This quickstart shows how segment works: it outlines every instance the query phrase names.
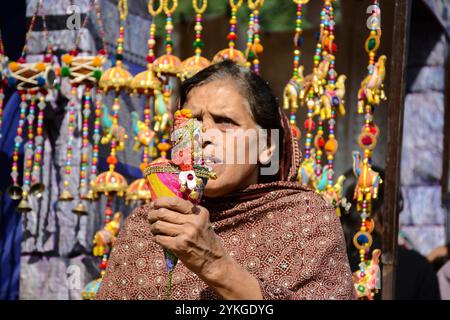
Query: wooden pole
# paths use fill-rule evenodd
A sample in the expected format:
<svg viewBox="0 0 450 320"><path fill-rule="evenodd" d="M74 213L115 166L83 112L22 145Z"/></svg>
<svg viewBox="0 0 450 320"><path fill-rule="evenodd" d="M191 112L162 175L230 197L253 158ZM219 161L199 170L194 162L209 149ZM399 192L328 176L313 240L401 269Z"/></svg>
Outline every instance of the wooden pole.
<svg viewBox="0 0 450 320"><path fill-rule="evenodd" d="M450 242L450 133L449 135L450 129L450 53L448 49L446 51L445 76L444 99L444 137L443 142L444 146L443 151L443 168L441 181L442 187L442 204L446 211L446 243ZM450 41L448 37L445 41Z"/></svg>
<svg viewBox="0 0 450 320"><path fill-rule="evenodd" d="M406 72L411 6L411 0L395 0L394 9L394 21L392 41L392 55L390 58L390 65L387 71L389 75L388 103L387 150L384 190L383 231L382 264L383 264L382 285L382 300L392 300L395 296L395 274L397 259L398 215L398 199L400 183L400 164L402 144L404 103L405 93Z"/></svg>

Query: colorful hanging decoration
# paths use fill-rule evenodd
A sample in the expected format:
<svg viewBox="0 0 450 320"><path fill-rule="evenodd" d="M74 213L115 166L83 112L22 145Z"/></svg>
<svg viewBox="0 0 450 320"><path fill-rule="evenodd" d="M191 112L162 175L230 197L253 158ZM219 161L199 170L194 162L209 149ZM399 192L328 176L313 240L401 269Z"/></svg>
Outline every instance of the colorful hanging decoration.
<svg viewBox="0 0 450 320"><path fill-rule="evenodd" d="M197 0L193 0L192 3L194 10L196 14L196 23L194 28L195 32L195 40L193 44L195 55L184 60L181 65L181 79L184 80L191 77L201 70L209 66L211 63L208 59L202 56L202 50L204 46L203 40L201 38L201 34L203 29L202 22L202 16L207 8L207 0ZM199 2L200 1L201 5L199 7Z"/></svg>
<svg viewBox="0 0 450 320"><path fill-rule="evenodd" d="M167 151L170 150L170 143L169 143L167 138L163 136L163 137L159 143L157 144L157 148L159 152L160 156L160 157L153 161L151 163L162 162L166 160L167 160Z"/></svg>
<svg viewBox="0 0 450 320"><path fill-rule="evenodd" d="M116 156L116 152L124 149L124 145L125 141L128 137L126 133L125 128L119 125L118 119L120 107L120 92L128 89L132 80L132 75L122 66L123 56L124 32L124 26L128 13L128 5L126 0L119 0L118 5L120 20L119 36L117 40L116 60L114 66L104 72L99 82L99 86L106 95L111 91L115 94L112 107L112 113L110 114L108 108L105 104L96 107L96 113L99 107L102 109L101 115L104 129L104 134L100 141L103 144L110 144L110 154L107 158L107 162L109 166L109 170L99 174L91 184L91 188L94 194L94 198L101 194L106 195L105 222L106 227L112 220L112 203L115 196L120 197L124 197L128 186L126 179L119 173L115 171L115 167L118 161ZM102 262L100 263L101 277L103 277L106 267L109 254L109 249L104 249L102 257Z"/></svg>
<svg viewBox="0 0 450 320"><path fill-rule="evenodd" d="M320 27L320 34L316 46L313 64L313 72L303 78L302 84L302 88L300 92L300 102L307 107L307 118L304 123L304 127L306 132L305 153L304 159L300 168L299 177L303 183L307 184L317 189L317 177L316 172L321 172L321 167L318 171L316 161L319 157L316 156L316 150L313 146L313 143L321 147L324 143L324 138L320 139L320 130L318 130L318 136L313 140L314 133L316 130L316 123L313 118L320 113L321 103L320 98L323 92L323 87L328 71L331 59L329 55L322 56L322 36L324 32L325 16L324 11L322 8Z"/></svg>
<svg viewBox="0 0 450 320"><path fill-rule="evenodd" d="M136 142L134 148L135 151L139 151L143 148L141 164L140 167L142 171L147 167L150 162L152 152L151 152L154 142L155 132L150 129L150 99L147 95L145 99L146 102L144 108L144 122L139 120L139 116L137 112L132 112L133 124L133 130L136 135L135 140ZM145 178L140 178L131 183L128 188L126 194L126 200L128 204L131 201L145 203L151 199L148 183ZM153 72L150 69L149 72Z"/></svg>
<svg viewBox="0 0 450 320"><path fill-rule="evenodd" d="M131 74L122 66L123 54L124 32L124 25L128 12L127 0L120 0L118 4L121 22L117 44L116 59L115 66L105 71L99 81L99 86L106 95L109 91L114 91L114 100L112 108L112 114L109 113L108 107L104 104L101 106L102 110L102 121L104 129L104 134L100 141L103 144L111 144L110 156L106 159L110 170L97 176L93 184L93 191L97 193L103 193L108 196L112 194L123 196L125 192L127 184L125 179L118 173L114 171L117 162L116 151L123 150L125 141L128 137L124 128L118 122L118 116L120 108L120 91L127 90L132 79Z"/></svg>
<svg viewBox="0 0 450 320"><path fill-rule="evenodd" d="M213 58L212 63L217 63L224 60L228 59L233 61L239 65L246 66L247 61L245 55L239 50L235 49L237 38L237 13L243 2L243 0L228 0L231 8L231 17L229 22L230 26L230 30L227 37L228 44L228 48L222 50L217 53Z"/></svg>
<svg viewBox="0 0 450 320"><path fill-rule="evenodd" d="M321 20L322 20L319 40L320 44L319 50L316 51L326 60L326 68L318 86L318 92L316 104L317 128L316 135L313 142L314 142L316 167L315 169L317 178L323 180L316 186L316 190L320 192L325 190L327 175L332 173L327 170L324 172L322 162L326 140L324 136L324 127L323 123L326 119L323 113L322 97L325 92L325 85L327 82L327 76L329 76L335 61L334 55L330 52L328 52L328 48L325 44L325 41L332 41L333 37L329 37L329 30L331 19L331 13L334 11L330 11L331 1L327 0L324 0L324 2L321 14Z"/></svg>
<svg viewBox="0 0 450 320"><path fill-rule="evenodd" d="M118 123L118 116L120 108L120 91L128 89L133 78L131 74L123 67L124 22L125 22L128 12L127 0L120 0L118 4L121 24L119 31L119 36L117 40L117 47L115 64L116 65L105 71L99 81L99 85L105 94L108 94L112 90L114 94L114 100L111 115L106 104L102 104L102 122L104 129L104 134L101 140L101 144L111 144L111 153L109 158L108 156L108 163L113 169L117 161L115 154L116 152L124 149L125 140L128 138L125 128Z"/></svg>
<svg viewBox="0 0 450 320"><path fill-rule="evenodd" d="M380 263L379 259L381 255L381 250L375 249L372 253L372 259L361 262L360 266L360 270L357 270L354 274L354 282L358 284L356 288L356 295L358 299L366 299L373 300L373 295L370 294L369 296L366 294L377 292L381 287L381 274ZM362 268L365 271L361 271Z"/></svg>
<svg viewBox="0 0 450 320"><path fill-rule="evenodd" d="M209 178L215 179L216 175L212 172L204 165L202 149L202 122L192 118L190 110L184 109L175 112L175 120L173 130L171 134L172 148L171 161L161 161L153 163L146 168L144 173L149 182L153 201L158 197L169 196L176 196L190 201L196 205L200 202L204 188ZM166 293L166 298L170 300L172 280L172 275L178 259L173 253L168 250L164 250L166 264L166 268L168 272L168 283Z"/></svg>
<svg viewBox="0 0 450 320"><path fill-rule="evenodd" d="M259 56L263 51L263 47L261 43L260 35L259 12L264 3L264 0L248 0L248 6L251 11L249 21L249 28L247 34L247 47L245 53L246 59L247 61L246 66L252 69L255 73L260 74L260 65Z"/></svg>
<svg viewBox="0 0 450 320"><path fill-rule="evenodd" d="M180 73L181 61L177 56L173 55L173 45L172 34L174 26L173 25L173 15L177 8L178 4L178 0L172 0L172 6L170 6L171 0L163 0L163 9L166 16L166 23L165 28L166 32L165 49L165 54L157 59L153 62L155 72L157 72L159 77L161 75L174 76L178 77Z"/></svg>
<svg viewBox="0 0 450 320"><path fill-rule="evenodd" d="M70 98L67 109L68 117L68 134L66 156L65 167L65 171L62 190L59 197L59 201L72 201L74 198L72 194L69 190L69 178L71 174L72 166L73 148L73 144L75 127L76 117L75 113L77 100L77 90L76 86L72 86L71 89Z"/></svg>
<svg viewBox="0 0 450 320"><path fill-rule="evenodd" d="M35 145L32 173L31 174L31 179L32 183L30 187L30 194L34 195L37 198L42 198L45 187L41 180L41 171L43 156L43 150L44 138L43 133L44 111L46 105L45 98L48 89L56 88L58 80L55 72L60 70L54 70L52 63L53 58L51 45L49 41L49 36L47 26L46 27L45 15L42 2L40 6L44 29L44 35L47 40L47 51L44 57L44 62L49 63L46 73L47 82L50 83L47 87L38 94L37 108L38 112L37 116L36 135L34 139ZM31 114L31 107L30 112Z"/></svg>
<svg viewBox="0 0 450 320"><path fill-rule="evenodd" d="M126 192L126 201L127 203L134 202L139 204L140 205L150 202L151 198L151 194L149 185L147 180L143 178L139 178L131 183L128 188Z"/></svg>
<svg viewBox="0 0 450 320"><path fill-rule="evenodd" d="M90 181L88 191L82 198L90 201L94 201L98 199L97 194L94 192L92 187L97 176L98 163L99 151L99 143L101 138L100 131L100 126L102 111L102 93L101 88L97 87L95 107L94 111L95 115L93 137L92 157L91 158L90 172L89 181Z"/></svg>
<svg viewBox="0 0 450 320"><path fill-rule="evenodd" d="M136 75L131 82L130 89L134 92L144 97L144 104L143 121L141 121L138 113L132 112L132 124L135 135L135 141L134 151L143 151L142 155L141 169L142 171L150 162L155 135L157 130L152 130L152 115L156 114L155 107L157 94L159 98L163 85L162 82L155 74L152 63L155 61L155 47L156 19L157 15L161 13L163 9L163 0L159 1L158 9L154 9L154 0L148 2L148 8L149 12L152 17L152 22L150 27L148 44L149 46L147 58L148 64L146 70ZM163 109L161 117L168 119L168 111ZM166 123L164 123L163 130L166 129ZM162 129L160 126L155 129Z"/></svg>
<svg viewBox="0 0 450 320"><path fill-rule="evenodd" d="M106 223L104 228L96 232L93 242L94 244L93 255L102 257L102 261L100 265L101 270L101 277L96 279L92 281L87 284L82 292L82 300L95 300L97 294L101 284L102 279L105 273L104 269L105 270L107 266L107 257L106 253L111 251L115 243L118 232L120 228L122 216L122 212L116 212L112 220Z"/></svg>
<svg viewBox="0 0 450 320"><path fill-rule="evenodd" d="M83 300L95 300L97 294L100 288L102 278L98 278L88 283L83 290L81 294L82 301Z"/></svg>
<svg viewBox="0 0 450 320"><path fill-rule="evenodd" d="M103 22L100 13L100 8L98 0L92 0L87 11L92 11L94 8L97 15L97 22L100 28L100 32L101 34L103 47L99 51L97 55L91 55L83 54L77 50L81 39L81 32L79 30L75 39L74 47L66 54L61 57L64 66L61 69L61 76L68 78L71 85L74 86L85 85L96 86L102 75L102 68L106 58L106 45L104 37ZM89 19L89 15L86 15L81 26L80 30L85 28Z"/></svg>
<svg viewBox="0 0 450 320"><path fill-rule="evenodd" d="M106 223L104 228L96 232L94 239L94 245L93 252L94 256L104 256L105 252L109 250L114 246L118 232L120 228L120 223L122 218L122 214L120 212L116 212L113 218L110 222Z"/></svg>
<svg viewBox="0 0 450 320"><path fill-rule="evenodd" d="M140 166L142 172L149 164L153 155L155 154L155 149L154 145L157 138L156 133L152 128L152 114L155 115L155 101L156 91L159 96L163 86L161 81L155 74L152 63L156 60L155 55L155 48L156 42L155 38L156 30L156 18L163 10L164 5L163 0L158 1L158 7L154 7L154 1L150 0L148 4L148 10L152 18L149 34L147 62L147 70L136 75L131 83L131 89L133 93L136 93L144 97L143 121L141 121L138 112L132 112L132 122L133 131L135 135L134 139L135 141L134 150L138 152L142 151L141 165ZM140 178L129 185L126 195L126 200L129 204L130 201L144 203L150 201L151 197L149 186L146 178ZM162 110L162 117L168 118L168 114L167 110ZM166 123L162 127L166 129Z"/></svg>
<svg viewBox="0 0 450 320"><path fill-rule="evenodd" d="M344 99L345 95L345 87L346 75L338 75L335 69L335 57L334 55L337 51L337 47L334 41L335 37L334 32L335 23L334 14L334 9L332 1L325 1L324 5L325 13L325 17L322 44L322 55L330 56L330 65L329 63L327 82L321 97L321 108L319 118L322 121L328 121L328 136L323 146L322 155L325 154L327 163L322 166L326 169L327 182L325 188L321 190L324 197L328 202L334 205L337 215L340 216L340 210L343 186L345 176L341 175L335 183L334 174L334 158L338 148L338 143L335 132L336 116L341 116L345 115Z"/></svg>
<svg viewBox="0 0 450 320"><path fill-rule="evenodd" d="M381 101L386 100L386 98L383 87L383 84L385 76L385 69L386 59L387 59L385 55L381 55L375 64L374 57L370 62L369 67L372 71L363 81L359 90L358 95L358 113L363 114L365 109L364 106L365 102L369 103L373 105L378 105ZM374 37L369 40L366 45L366 49L372 48L374 41L376 44L376 39L380 39Z"/></svg>
<svg viewBox="0 0 450 320"><path fill-rule="evenodd" d="M365 123L362 127L358 140L359 145L364 152L362 158L358 151L353 151L353 170L357 180L354 196L356 203L356 208L361 218L360 230L353 236L353 244L358 249L360 256L359 270L354 273L354 283L358 298L372 300L380 288L380 280L379 257L381 252L375 249L370 260L370 249L372 245L372 232L376 223L371 217L372 201L378 197L378 191L382 182L379 173L372 169L372 154L377 142L379 134L379 129L374 122L374 109L381 101L386 99L383 89L383 83L385 76L385 68L386 56L381 55L375 63L376 52L379 47L381 38L381 28L380 21L381 13L378 0L373 0L373 4L369 8L371 13L367 25L371 31L365 43L365 49L369 57L368 74L361 83L360 89L358 93L358 113L364 114Z"/></svg>
<svg viewBox="0 0 450 320"><path fill-rule="evenodd" d="M293 38L294 46L293 73L291 78L285 87L283 93L283 108L290 111L290 124L294 137L299 141L301 134L301 130L297 127L296 116L299 105L299 100L300 92L302 88L303 74L304 67L300 65L301 47L303 40L302 35L303 31L302 27L303 23L303 14L302 16L303 5L307 4L310 0L293 0L297 7L296 14L296 25L294 39Z"/></svg>
<svg viewBox="0 0 450 320"><path fill-rule="evenodd" d="M57 75L52 63L53 59L52 48L49 40L42 0L37 0L36 9L31 20L29 28L26 35L25 44L20 58L16 61L9 63L9 68L8 85L18 90L21 97L20 110L20 117L15 140L11 176L13 183L8 190L10 197L15 200L21 200L16 211L23 212L28 212L32 209L29 202L29 196L32 195L38 198L42 197L44 186L40 181L42 154L43 156L43 113L46 105L45 100L48 90L53 89L58 82ZM26 58L27 50L27 44L35 23L38 12L42 16L44 35L47 42L47 46L46 51L43 56L43 61L35 63L28 63ZM26 142L24 146L24 170L23 185L19 186L18 179L19 175L18 170L19 149L24 139L23 135L26 126L27 131L26 136Z"/></svg>
<svg viewBox="0 0 450 320"><path fill-rule="evenodd" d="M338 149L338 142L335 134L336 116L345 114L344 100L346 75L337 75L335 68L335 55L337 48L335 41L334 29L335 25L333 0L324 0L321 15L320 30L314 58L313 72L302 79L299 97L303 105L307 107L307 118L304 124L306 132L306 139L305 158L300 168L299 177L302 183L307 184L314 188L318 193L322 194L327 201L335 206L337 215L340 215L343 185L345 177L341 175L335 183L334 176L334 157ZM328 128L324 125L327 121Z"/></svg>
<svg viewBox="0 0 450 320"><path fill-rule="evenodd" d="M101 78L102 74L102 67L105 61L104 51L102 48L97 56L93 56L79 55L79 53L75 47L70 53L62 56L63 67L61 69L61 77L68 77L70 82L73 86L86 85L95 86Z"/></svg>
<svg viewBox="0 0 450 320"><path fill-rule="evenodd" d="M91 112L92 106L92 94L93 88L88 84L86 84L84 94L84 100L82 112L82 134L81 159L79 181L78 203L72 211L76 214L81 215L87 215L88 213L87 209L85 205L82 201L86 196L88 192L87 173L87 167L89 148L89 117Z"/></svg>
<svg viewBox="0 0 450 320"><path fill-rule="evenodd" d="M93 184L97 176L98 161L99 153L99 145L101 137L100 132L100 127L102 112L102 91L97 83L95 98L94 121L94 128L92 137L93 141L91 161L90 168L89 181L89 185L87 193L82 192L80 198L90 201L94 201L98 199L97 195L92 189ZM99 50L98 54L102 56L107 57L107 50L106 45L105 32L101 14L99 0L94 0L94 4L97 21L99 28L100 35L102 40L102 49Z"/></svg>
<svg viewBox="0 0 450 320"><path fill-rule="evenodd" d="M45 187L41 180L41 169L43 157L43 146L44 140L43 133L44 111L46 104L45 99L45 95L41 93L38 97L37 109L38 111L37 118L36 135L34 139L35 141L35 148L33 162L33 166L31 175L31 179L32 183L30 187L30 194L34 195L37 198L42 198Z"/></svg>
<svg viewBox="0 0 450 320"><path fill-rule="evenodd" d="M169 129L171 120L173 85L171 82L171 77L180 77L181 71L181 61L177 56L173 55L173 42L172 38L173 26L173 15L178 6L178 1L176 0L163 0L163 10L166 16L166 22L165 26L166 34L166 38L164 42L165 48L165 54L158 58L153 63L153 69L162 82L162 90L154 90L154 95L155 113L153 118L154 124L153 130L158 133L158 137L154 140L158 141L160 137L167 136L167 130Z"/></svg>
<svg viewBox="0 0 450 320"><path fill-rule="evenodd" d="M151 155L151 148L153 144L153 138L155 137L155 133L150 127L150 115L151 113L150 98L146 97L146 102L144 106L144 121L140 121L138 112L133 112L131 113L133 124L132 124L135 135L134 140L135 140L134 151L141 151L143 148L143 153L141 165L141 169L145 168L149 162Z"/></svg>
<svg viewBox="0 0 450 320"><path fill-rule="evenodd" d="M9 62L9 76L7 81L9 86L16 89L20 92L30 92L43 91L54 88L57 83L57 74L52 64L53 58L52 47L49 41L49 35L46 23L45 15L43 7L43 0L37 0L36 8L31 20L26 36L24 46L22 50L21 56L17 61ZM43 61L35 63L27 63L27 44L35 24L36 18L39 13L42 16L44 37L47 43L46 51L43 57Z"/></svg>
<svg viewBox="0 0 450 320"><path fill-rule="evenodd" d="M102 75L102 67L106 59L106 52L105 48L100 49L98 55L88 55L78 52L78 46L80 39L80 33L78 33L75 42L74 47L69 53L62 56L63 67L61 69L61 76L67 78L72 87L70 101L68 107L69 118L68 131L68 149L66 161L66 168L63 183L64 187L59 199L62 201L72 201L74 197L69 189L69 182L71 171L74 133L77 114L77 100L76 96L80 94L83 106L80 111L82 122L82 127L81 131L82 135L81 155L78 193L76 206L72 211L79 215L86 215L87 211L86 207L82 201L84 199L90 200L87 178L87 167L89 151L89 118L92 107L93 94ZM90 12L94 6L98 7L98 1L92 1L89 7ZM87 14L83 21L81 29L85 27L89 17ZM98 95L101 99L101 92L97 92ZM94 140L99 137L94 134Z"/></svg>

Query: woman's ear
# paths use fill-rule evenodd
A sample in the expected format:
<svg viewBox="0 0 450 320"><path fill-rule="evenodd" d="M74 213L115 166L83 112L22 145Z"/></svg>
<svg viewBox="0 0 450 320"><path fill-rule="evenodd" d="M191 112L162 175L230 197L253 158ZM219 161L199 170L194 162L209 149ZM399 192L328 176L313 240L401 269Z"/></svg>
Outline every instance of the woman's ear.
<svg viewBox="0 0 450 320"><path fill-rule="evenodd" d="M262 151L259 153L259 157L258 160L260 164L264 165L268 164L271 160L276 147L273 143L270 147L266 148Z"/></svg>

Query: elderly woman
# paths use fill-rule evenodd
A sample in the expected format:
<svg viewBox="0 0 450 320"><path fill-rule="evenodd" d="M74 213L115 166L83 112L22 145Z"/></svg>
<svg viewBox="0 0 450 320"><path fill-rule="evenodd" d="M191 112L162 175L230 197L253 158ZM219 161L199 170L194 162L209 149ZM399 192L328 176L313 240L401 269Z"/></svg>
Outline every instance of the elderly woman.
<svg viewBox="0 0 450 320"><path fill-rule="evenodd" d="M172 299L352 299L354 294L351 274L345 249L345 243L341 226L333 208L312 190L295 182L301 155L292 134L286 117L277 105L277 101L267 83L255 73L230 61L225 61L206 68L182 84L180 100L181 107L190 109L194 117L203 121L204 128L224 133L228 131L265 129L279 132L279 139L256 151L258 161L225 161L216 155L243 151L247 160L258 138L249 134L241 143L230 143L216 134L209 136L205 133L203 150L218 178L208 181L201 205L195 207L188 201L178 198L161 198L132 212L120 232L109 262L97 299L164 299L167 282L167 275L162 247L171 250L180 260L173 274ZM271 160L278 166L277 172L271 175L263 174L263 169Z"/></svg>

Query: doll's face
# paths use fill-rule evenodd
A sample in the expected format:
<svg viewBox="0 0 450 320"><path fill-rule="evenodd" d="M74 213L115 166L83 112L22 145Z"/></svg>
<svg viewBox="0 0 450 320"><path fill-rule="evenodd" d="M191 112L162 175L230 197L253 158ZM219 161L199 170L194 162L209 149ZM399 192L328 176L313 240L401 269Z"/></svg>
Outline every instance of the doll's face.
<svg viewBox="0 0 450 320"><path fill-rule="evenodd" d="M246 187L257 182L258 176L258 152L256 147L258 142L258 126L253 119L248 102L241 94L233 80L223 80L215 80L192 89L189 93L183 108L189 108L192 112L192 116L203 122L204 131L203 138L203 150L204 158L211 163L211 167L217 175L217 179L208 181L205 190L205 197L218 197ZM246 132L252 132L256 134L240 135Z"/></svg>

